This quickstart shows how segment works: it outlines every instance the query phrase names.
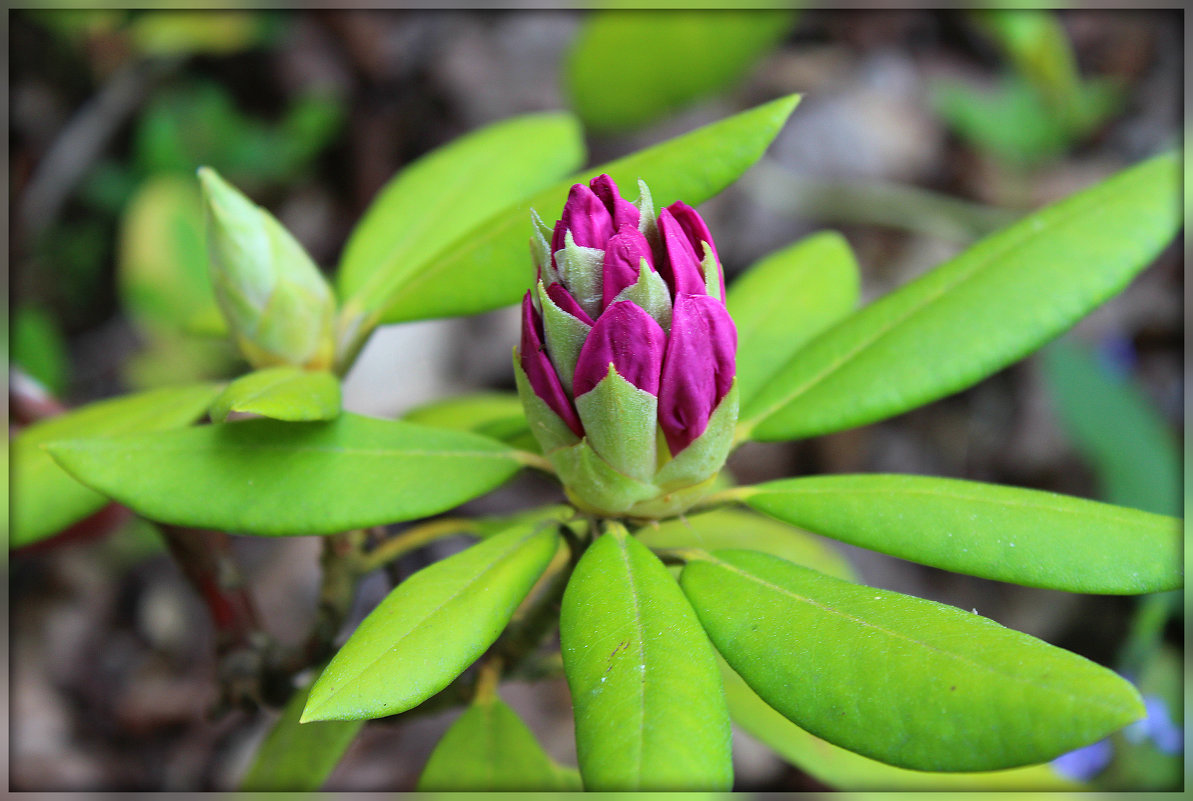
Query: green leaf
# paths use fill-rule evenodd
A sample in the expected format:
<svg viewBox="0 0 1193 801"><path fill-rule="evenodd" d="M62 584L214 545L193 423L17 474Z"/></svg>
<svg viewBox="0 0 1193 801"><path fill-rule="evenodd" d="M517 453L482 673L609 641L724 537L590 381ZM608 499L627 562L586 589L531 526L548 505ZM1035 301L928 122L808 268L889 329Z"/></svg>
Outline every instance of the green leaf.
<svg viewBox="0 0 1193 801"><path fill-rule="evenodd" d="M742 411L744 433L758 440L781 440L824 434L885 419L965 388L1035 350L1120 290L1159 253L1180 226L1177 207L1178 167L1175 155L1167 154L1140 164L986 238L947 263L854 314L811 341Z"/></svg>
<svg viewBox="0 0 1193 801"><path fill-rule="evenodd" d="M426 265L397 294L371 296L369 310L378 312L380 322L385 323L478 313L513 303L530 288L533 272L526 244L531 234L530 209L535 209L550 220L562 209L571 185L607 172L619 186L630 193L640 178L648 184L657 209L681 198L691 206L709 199L731 183L759 158L799 102L799 95L789 95L601 166L591 168L500 211L429 259Z"/></svg>
<svg viewBox="0 0 1193 801"><path fill-rule="evenodd" d="M665 521L656 526L644 527L635 533L639 541L653 549L675 549L696 548L707 550L742 548L762 551L839 578L853 580L855 576L848 562L822 538L784 523L746 510L727 508Z"/></svg>
<svg viewBox="0 0 1193 801"><path fill-rule="evenodd" d="M199 191L193 178L164 174L145 181L130 201L122 217L118 256L117 278L122 308L145 334L180 333L191 319L219 315L209 275L203 213Z"/></svg>
<svg viewBox="0 0 1193 801"><path fill-rule="evenodd" d="M251 413L274 419L288 421L314 421L334 419L340 412L341 390L339 380L331 373L320 371L309 371L289 365L255 371L233 381L212 403L210 415L214 422L224 422L231 412Z"/></svg>
<svg viewBox="0 0 1193 801"><path fill-rule="evenodd" d="M368 310L378 310L409 291L409 285L423 272L434 267L439 258L496 213L554 181L583 163L585 149L578 122L569 114L556 112L520 116L490 125L427 154L398 173L379 193L353 232L345 248L336 282L341 299ZM460 291L446 272L442 283L422 286L420 293ZM518 254L526 261L526 249L523 241ZM417 295L409 301L416 306L422 302Z"/></svg>
<svg viewBox="0 0 1193 801"><path fill-rule="evenodd" d="M737 374L741 405L746 406L784 364L811 338L852 311L857 304L859 295L859 275L856 260L846 240L836 232L826 231L812 235L767 256L750 267L728 290L726 303L738 331Z"/></svg>
<svg viewBox="0 0 1193 801"><path fill-rule="evenodd" d="M570 781L567 770L554 763L538 743L533 733L511 708L498 697L476 700L450 727L432 753L416 787L421 792L575 791L581 789L577 780Z"/></svg>
<svg viewBox="0 0 1193 801"><path fill-rule="evenodd" d="M23 305L17 307L12 323L11 360L45 387L53 395L62 395L70 367L67 345L59 324L52 316L39 306Z"/></svg>
<svg viewBox="0 0 1193 801"><path fill-rule="evenodd" d="M585 789L598 791L730 789L732 784L729 719L713 652L687 602L664 566L649 550L616 526L589 546L572 575L563 598L560 623L562 657L575 711L577 752Z"/></svg>
<svg viewBox="0 0 1193 801"><path fill-rule="evenodd" d="M829 475L771 481L743 491L744 502L763 513L841 541L951 571L1030 586L1085 593L1128 594L1160 591L1182 587L1181 520L1060 494L976 482L919 476L877 475Z"/></svg>
<svg viewBox="0 0 1193 801"><path fill-rule="evenodd" d="M1103 496L1110 502L1161 514L1179 515L1182 507L1181 488L1181 455L1172 429L1153 407L1140 388L1128 380L1113 377L1085 348L1060 340L1041 352L1045 380L1056 411L1073 442L1096 470Z"/></svg>
<svg viewBox="0 0 1193 801"><path fill-rule="evenodd" d="M1003 791L1079 791L1086 787L1063 777L1046 764L995 771L971 772L930 772L910 770L885 764L836 746L805 731L766 704L731 668L723 664L722 675L731 716L736 725L775 751L784 759L803 770L822 783L840 791Z"/></svg>
<svg viewBox="0 0 1193 801"><path fill-rule="evenodd" d="M443 689L477 659L495 640L555 554L560 542L555 525L529 524L511 529L421 570L397 586L359 626L315 683L301 720L345 720L382 717L408 710Z"/></svg>
<svg viewBox="0 0 1193 801"><path fill-rule="evenodd" d="M47 538L98 510L108 502L106 498L82 485L55 464L43 447L47 443L80 437L92 437L90 441L99 444L109 441L105 438L138 431L159 431L187 425L203 414L219 389L215 383L165 388L93 403L57 417L33 424L19 432L13 440L11 454L13 468L12 485L13 511L10 547L16 548Z"/></svg>
<svg viewBox="0 0 1193 801"><path fill-rule="evenodd" d="M254 792L306 792L317 791L335 768L363 725L363 721L329 721L300 724L300 716L309 696L311 683L293 694L282 713L259 748L240 786L240 790Z"/></svg>
<svg viewBox="0 0 1193 801"><path fill-rule="evenodd" d="M437 514L494 489L520 468L517 452L481 436L344 413L331 422L294 423L257 419L154 434L57 442L49 448L54 458L78 479L153 520L182 525L264 535L327 534Z"/></svg>
<svg viewBox="0 0 1193 801"><path fill-rule="evenodd" d="M523 410L521 401L516 393L482 392L434 401L409 411L401 418L409 422L463 431L469 431L493 438L529 451L539 451L538 443L531 434Z"/></svg>
<svg viewBox="0 0 1193 801"><path fill-rule="evenodd" d="M649 123L698 99L734 85L789 32L797 15L794 10L600 10L587 14L567 56L564 78L569 96L588 130L606 132L630 129Z"/></svg>
<svg viewBox="0 0 1193 801"><path fill-rule="evenodd" d="M807 731L841 747L893 765L918 770L955 771L995 770L1042 762L1096 740L1143 715L1142 701L1131 685L1111 671L1074 654L960 609L894 592L856 585L754 551L728 550L688 562L680 581L708 634L728 663L766 703Z"/></svg>

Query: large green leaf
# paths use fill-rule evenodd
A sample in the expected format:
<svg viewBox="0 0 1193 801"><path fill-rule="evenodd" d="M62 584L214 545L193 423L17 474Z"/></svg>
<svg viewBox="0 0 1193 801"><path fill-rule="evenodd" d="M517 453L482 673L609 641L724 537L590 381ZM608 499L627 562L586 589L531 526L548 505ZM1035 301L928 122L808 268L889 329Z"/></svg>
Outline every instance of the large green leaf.
<svg viewBox="0 0 1193 801"><path fill-rule="evenodd" d="M750 267L728 290L726 303L738 331L737 376L741 404L745 406L780 368L811 338L852 311L859 298L859 276L856 260L846 240L839 233L827 231L812 235L765 257Z"/></svg>
<svg viewBox="0 0 1193 801"><path fill-rule="evenodd" d="M419 780L417 789L421 792L577 791L581 789L578 774L555 763L540 746L533 733L511 708L499 698L478 698L451 726L433 751Z"/></svg>
<svg viewBox="0 0 1193 801"><path fill-rule="evenodd" d="M534 272L526 246L533 229L528 211L534 207L548 223L561 211L571 185L607 172L631 198L639 178L648 183L656 210L680 198L693 206L719 193L756 161L777 134L799 100L799 95L789 95L598 167L591 168L499 212L442 251L436 253L397 295L370 296L368 311L376 311L383 323L478 313L516 302L529 288Z"/></svg>
<svg viewBox="0 0 1193 801"><path fill-rule="evenodd" d="M732 773L729 719L714 654L691 609L666 568L646 547L615 527L588 547L571 577L563 599L560 621L561 651L575 711L577 752L585 789L597 791L731 789Z"/></svg>
<svg viewBox="0 0 1193 801"><path fill-rule="evenodd" d="M424 156L398 173L380 192L354 230L346 246L337 277L339 296L349 303L367 309L381 308L405 289L418 273L434 266L441 253L494 214L577 168L584 160L585 148L578 123L570 114L555 112L520 116L482 128ZM421 291L459 291L446 275L444 285L425 285ZM525 259L524 246L518 252Z"/></svg>
<svg viewBox="0 0 1193 801"><path fill-rule="evenodd" d="M212 403L210 415L214 422L224 422L231 412L251 413L278 420L293 421L315 421L332 419L340 413L341 391L339 380L332 373L321 371L310 371L291 366L280 366L256 371L234 380Z"/></svg>
<svg viewBox="0 0 1193 801"><path fill-rule="evenodd" d="M1096 471L1104 498L1108 501L1162 514L1179 514L1181 509L1181 458L1177 439L1168 425L1138 387L1128 380L1115 378L1087 351L1072 343L1059 340L1041 352L1046 384L1060 420L1078 448Z"/></svg>
<svg viewBox="0 0 1193 801"><path fill-rule="evenodd" d="M309 695L311 683L293 694L282 714L258 749L240 787L241 791L260 792L316 792L332 772L362 726L364 721L326 721L300 724L300 717Z"/></svg>
<svg viewBox="0 0 1193 801"><path fill-rule="evenodd" d="M302 721L374 718L399 713L415 706L446 687L495 641L556 552L560 541L555 525L530 524L513 528L421 570L397 586L359 626L314 684Z"/></svg>
<svg viewBox="0 0 1193 801"><path fill-rule="evenodd" d="M996 771L970 772L930 772L910 770L882 763L834 745L803 730L770 707L727 665L723 665L722 674L731 715L736 725L818 780L837 790L850 791L1078 791L1084 786L1066 779L1046 764Z"/></svg>
<svg viewBox="0 0 1193 801"><path fill-rule="evenodd" d="M107 503L107 498L82 485L60 468L43 448L46 443L88 436L96 443L107 442L106 438L137 431L157 431L187 425L203 414L220 388L214 383L165 388L93 403L58 417L34 424L24 429L13 439L11 447L13 511L10 547L21 547L48 537L95 512Z"/></svg>
<svg viewBox="0 0 1193 801"><path fill-rule="evenodd" d="M812 436L874 422L959 391L1033 351L1123 288L1130 279L1149 264L1179 228L1177 158L1172 153L1149 160L982 240L959 256L842 321L806 345L741 412L743 431L754 439L778 440Z"/></svg>
<svg viewBox="0 0 1193 801"><path fill-rule="evenodd" d="M765 702L804 729L843 748L904 768L939 771L985 771L1039 763L1094 741L1144 715L1143 704L1132 686L1113 672L1076 655L954 607L839 580L762 553L730 549L693 559L685 568L680 580L707 633L729 664Z"/></svg>
<svg viewBox="0 0 1193 801"><path fill-rule="evenodd" d="M436 514L494 489L519 469L518 451L481 436L344 413L331 422L294 423L257 419L175 431L107 439L61 439L49 448L54 458L81 481L156 521L262 535L327 534Z"/></svg>
<svg viewBox="0 0 1193 801"><path fill-rule="evenodd" d="M823 535L913 561L961 573L1025 585L1083 593L1133 594L1166 590L1184 586L1180 520L1173 518L1054 493L967 481L917 476L872 474L814 476L773 481L745 490L744 502L759 511Z"/></svg>
<svg viewBox="0 0 1193 801"><path fill-rule="evenodd" d="M703 513L676 518L655 525L644 527L635 533L638 540L652 549L677 549L696 548L707 550L743 548L762 551L839 578L853 580L855 576L848 562L823 538L774 519L746 510L731 508L723 508Z"/></svg>
<svg viewBox="0 0 1193 801"><path fill-rule="evenodd" d="M598 10L587 15L567 56L564 78L573 103L587 129L604 132L623 130L647 124L699 98L728 87L743 77L792 27L796 14L793 10L632 10Z"/></svg>

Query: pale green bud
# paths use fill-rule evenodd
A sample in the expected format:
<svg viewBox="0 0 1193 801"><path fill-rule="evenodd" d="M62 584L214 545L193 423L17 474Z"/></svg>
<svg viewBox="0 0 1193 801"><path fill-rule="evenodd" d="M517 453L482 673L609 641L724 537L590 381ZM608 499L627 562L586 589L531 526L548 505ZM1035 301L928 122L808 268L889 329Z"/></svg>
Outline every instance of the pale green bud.
<svg viewBox="0 0 1193 801"><path fill-rule="evenodd" d="M330 287L305 250L269 212L256 205L207 166L198 170L205 204L210 268L216 300L244 356L256 368L287 365L326 370L331 365L334 353L333 324L336 304Z"/></svg>

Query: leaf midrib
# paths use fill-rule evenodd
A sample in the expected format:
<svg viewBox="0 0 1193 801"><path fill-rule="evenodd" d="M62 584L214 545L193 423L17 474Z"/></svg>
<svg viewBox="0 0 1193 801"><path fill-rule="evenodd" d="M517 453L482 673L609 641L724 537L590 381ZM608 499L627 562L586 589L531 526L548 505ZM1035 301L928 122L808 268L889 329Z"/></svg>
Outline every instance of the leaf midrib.
<svg viewBox="0 0 1193 801"><path fill-rule="evenodd" d="M930 489L897 489L863 488L837 489L831 488L804 488L785 490L761 490L758 495L769 494L788 496L796 494L817 495L869 495L920 496L1002 507L1012 507L1036 511L1046 511L1088 519L1103 520L1136 528L1147 527L1140 524L1160 521L1142 521L1134 519L1134 514L1123 516L1112 514L1090 514L1066 504L1054 506L1026 501L1005 501L974 495L935 491ZM1138 514L1156 518L1165 518L1179 524L1179 519L1138 510ZM1075 497L1075 500L1093 504L1099 502ZM1103 504L1113 509L1119 508L1111 504Z"/></svg>

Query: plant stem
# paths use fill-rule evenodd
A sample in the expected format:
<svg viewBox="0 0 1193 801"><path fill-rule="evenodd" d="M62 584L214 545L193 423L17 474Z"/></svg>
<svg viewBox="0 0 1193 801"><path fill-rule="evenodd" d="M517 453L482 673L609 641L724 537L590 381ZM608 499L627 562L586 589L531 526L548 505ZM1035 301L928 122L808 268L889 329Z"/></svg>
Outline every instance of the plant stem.
<svg viewBox="0 0 1193 801"><path fill-rule="evenodd" d="M371 551L360 556L356 569L359 574L368 573L414 550L438 539L454 534L476 534L480 532L474 520L466 518L443 518L425 523L406 529L394 537L383 542Z"/></svg>

